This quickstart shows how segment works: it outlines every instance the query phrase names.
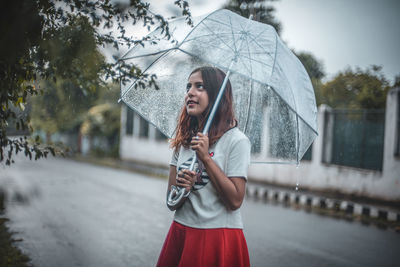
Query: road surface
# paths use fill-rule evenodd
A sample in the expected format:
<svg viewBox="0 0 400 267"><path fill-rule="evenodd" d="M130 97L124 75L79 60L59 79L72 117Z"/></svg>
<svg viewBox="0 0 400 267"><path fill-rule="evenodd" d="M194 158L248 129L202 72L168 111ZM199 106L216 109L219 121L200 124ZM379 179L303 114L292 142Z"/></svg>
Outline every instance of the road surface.
<svg viewBox="0 0 400 267"><path fill-rule="evenodd" d="M9 227L16 233L14 237L24 239L17 245L32 259L33 265L39 267L62 266L154 266L172 219L173 214L165 207L166 180L140 174L62 159L50 159L33 162L18 158L16 163L12 167L0 166L0 187L7 192L7 208L5 216L10 218ZM355 222L325 217L299 210L295 210L247 199L242 207L242 213L252 266L399 266L400 258L400 234Z"/></svg>

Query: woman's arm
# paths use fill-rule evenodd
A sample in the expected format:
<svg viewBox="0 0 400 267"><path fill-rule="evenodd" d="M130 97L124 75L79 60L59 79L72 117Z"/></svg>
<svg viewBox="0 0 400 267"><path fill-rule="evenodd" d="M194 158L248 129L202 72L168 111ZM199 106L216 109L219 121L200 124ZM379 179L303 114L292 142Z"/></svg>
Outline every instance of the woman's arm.
<svg viewBox="0 0 400 267"><path fill-rule="evenodd" d="M180 171L177 176L177 173L176 166L170 165L169 178L168 180L167 197L168 195L172 185L179 186L185 188L185 193L189 191L191 189L195 182L195 172L187 170ZM181 205L177 207L171 207L167 205L170 210L173 210L178 209ZM183 200L182 205L184 202Z"/></svg>
<svg viewBox="0 0 400 267"><path fill-rule="evenodd" d="M245 193L246 179L237 177L232 177L228 178L225 174L213 160L210 156L209 158L204 161L203 162L205 166L207 173L225 204L229 209L234 210L240 208L244 198Z"/></svg>
<svg viewBox="0 0 400 267"><path fill-rule="evenodd" d="M177 175L176 166L172 165L170 165L169 173L168 186L167 191L169 192L171 190L171 186L174 185L176 186L176 177Z"/></svg>
<svg viewBox="0 0 400 267"><path fill-rule="evenodd" d="M234 210L239 209L244 199L246 182L245 178L235 177L228 178L225 174L208 154L209 141L207 136L200 133L198 133L198 139L194 138L191 143L192 149L196 151L198 157L203 163L206 169L207 173L218 192L228 209Z"/></svg>

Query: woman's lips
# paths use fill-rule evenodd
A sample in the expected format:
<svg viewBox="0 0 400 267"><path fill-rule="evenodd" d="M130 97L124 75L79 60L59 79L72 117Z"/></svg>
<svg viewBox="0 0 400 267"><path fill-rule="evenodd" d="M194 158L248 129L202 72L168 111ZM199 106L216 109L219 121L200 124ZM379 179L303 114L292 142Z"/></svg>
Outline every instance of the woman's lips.
<svg viewBox="0 0 400 267"><path fill-rule="evenodd" d="M188 100L190 101L187 101L187 105L188 107L192 107L196 105L197 104L199 103L192 100Z"/></svg>

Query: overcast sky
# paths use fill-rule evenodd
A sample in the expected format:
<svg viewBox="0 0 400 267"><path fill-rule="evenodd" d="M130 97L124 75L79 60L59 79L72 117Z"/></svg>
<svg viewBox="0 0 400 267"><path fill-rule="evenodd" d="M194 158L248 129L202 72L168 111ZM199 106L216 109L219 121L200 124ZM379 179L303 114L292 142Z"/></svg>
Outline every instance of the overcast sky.
<svg viewBox="0 0 400 267"><path fill-rule="evenodd" d="M282 0L275 4L277 11L276 16L283 24L282 39L286 40L288 45L296 50L310 51L318 58L323 61L326 72L331 75L350 66L366 67L372 64L382 65L384 74L390 79L394 79L395 75L400 75L400 0L337 0L333 1L323 0Z"/></svg>
<svg viewBox="0 0 400 267"><path fill-rule="evenodd" d="M287 43L289 47L298 51L305 51L310 52L322 62L329 79L338 72L347 68L357 66L365 68L373 64L383 66L383 72L388 79L393 80L396 75L400 75L400 0L280 0L273 4L276 8L276 16L282 25L281 37ZM220 8L227 0L189 0L193 16L208 13ZM160 11L164 9L169 0L152 0L153 7Z"/></svg>

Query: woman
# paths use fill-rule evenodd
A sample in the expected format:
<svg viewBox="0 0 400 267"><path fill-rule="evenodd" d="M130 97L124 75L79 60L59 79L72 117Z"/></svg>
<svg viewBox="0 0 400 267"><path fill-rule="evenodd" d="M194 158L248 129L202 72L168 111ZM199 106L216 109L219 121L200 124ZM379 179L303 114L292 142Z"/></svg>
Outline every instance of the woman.
<svg viewBox="0 0 400 267"><path fill-rule="evenodd" d="M168 190L174 185L185 188L185 193L192 191L181 206L176 210L173 221L156 266L249 266L249 259L247 246L242 230L243 226L239 209L244 198L248 167L250 160L250 143L248 139L237 127L237 121L234 115L232 89L229 80L207 136L201 133L225 76L220 69L209 67L200 67L191 73L186 87L185 104L181 112L175 137L171 145L174 149L173 157L170 164ZM199 174L188 170L193 154L192 149L196 152L200 168Z"/></svg>

